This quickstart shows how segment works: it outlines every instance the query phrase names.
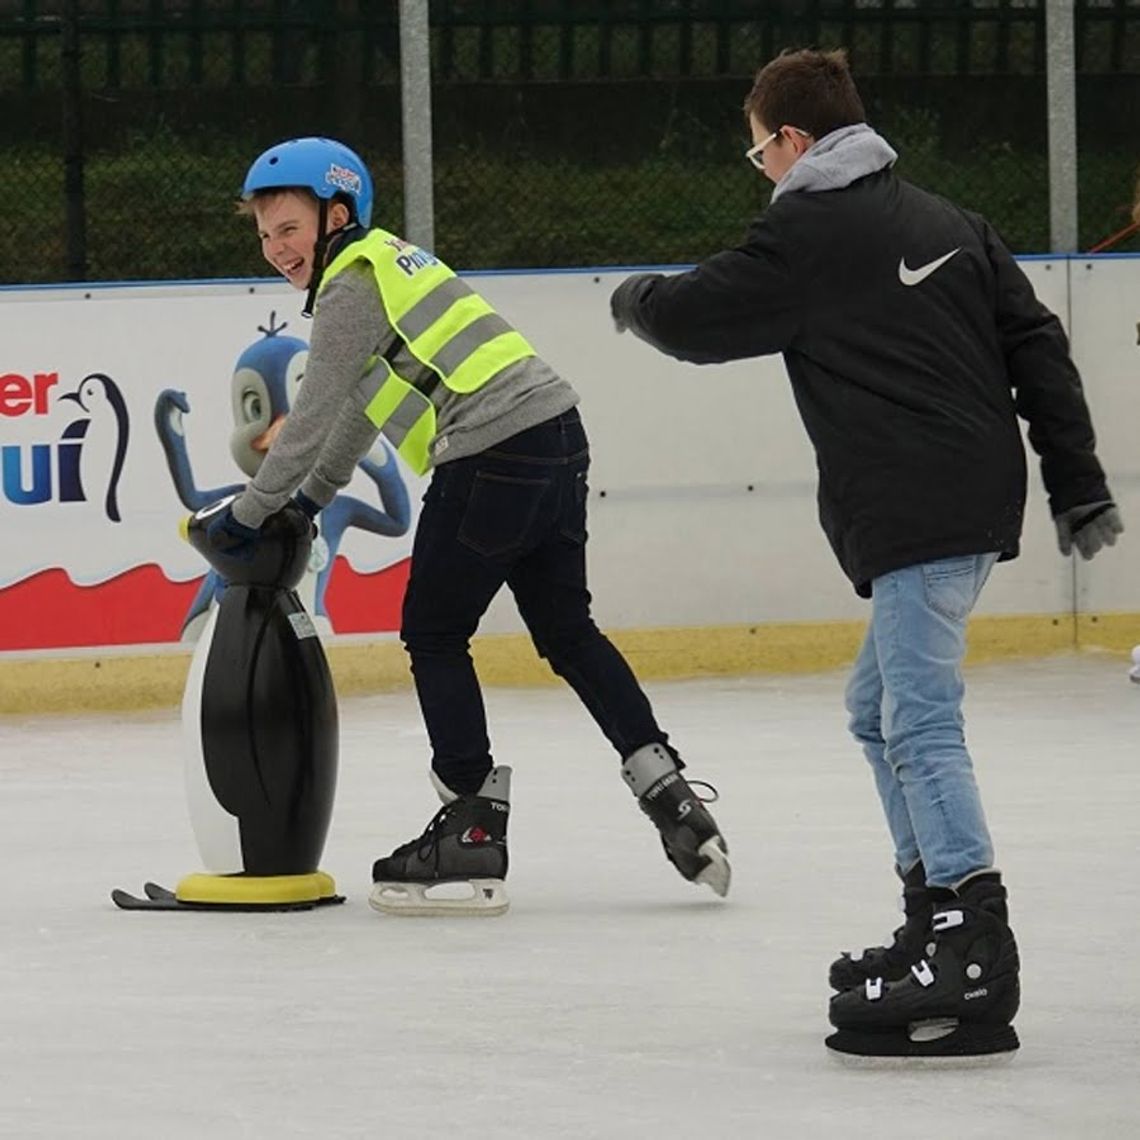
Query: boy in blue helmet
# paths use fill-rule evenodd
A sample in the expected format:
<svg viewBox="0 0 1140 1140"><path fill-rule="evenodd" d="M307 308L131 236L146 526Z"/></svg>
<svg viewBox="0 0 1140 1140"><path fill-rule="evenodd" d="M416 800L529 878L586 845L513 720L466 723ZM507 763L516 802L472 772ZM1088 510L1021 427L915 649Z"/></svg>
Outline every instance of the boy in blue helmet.
<svg viewBox="0 0 1140 1140"><path fill-rule="evenodd" d="M292 497L312 516L344 486L380 431L418 474L433 470L416 531L401 628L432 750L431 779L444 805L421 836L374 863L371 905L386 913L504 912L510 768L493 764L481 695L468 644L497 590L508 584L540 655L571 684L621 758L623 776L660 833L666 854L683 876L725 895L731 878L724 840L708 810L681 774L682 765L626 662L591 619L585 560L588 447L573 388L536 354L524 337L434 255L380 229L370 229L373 183L356 153L334 140L304 137L272 147L254 162L244 182L242 210L255 218L264 256L296 288L308 291L306 310L314 315L308 366L293 409L254 479L214 524L212 542L238 551L256 542L258 526ZM457 881L471 884L466 898L432 887Z"/></svg>

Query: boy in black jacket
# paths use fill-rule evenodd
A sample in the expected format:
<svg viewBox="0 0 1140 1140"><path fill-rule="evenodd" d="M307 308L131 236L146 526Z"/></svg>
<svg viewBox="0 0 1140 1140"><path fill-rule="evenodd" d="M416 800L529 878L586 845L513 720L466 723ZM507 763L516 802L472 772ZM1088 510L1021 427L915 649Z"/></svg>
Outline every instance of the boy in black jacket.
<svg viewBox="0 0 1140 1140"><path fill-rule="evenodd" d="M744 106L754 143L746 156L776 184L770 205L740 245L674 277L643 273L623 281L611 298L615 326L682 360L711 363L781 352L818 461L820 518L837 558L860 595L872 599L872 618L846 692L851 729L871 764L895 849L907 917L892 946L841 958L831 967L831 1048L851 1054L910 1055L1012 1052L1019 1044L1011 1022L1018 1006L1018 955L962 726L962 660L967 620L994 562L1016 557L1023 518L1027 466L1016 417L1024 417L1041 462L1061 552L1090 558L1124 529L1095 454L1091 422L1065 335L988 222L900 180L890 171L897 154L868 125L843 52L784 52L760 71Z"/></svg>

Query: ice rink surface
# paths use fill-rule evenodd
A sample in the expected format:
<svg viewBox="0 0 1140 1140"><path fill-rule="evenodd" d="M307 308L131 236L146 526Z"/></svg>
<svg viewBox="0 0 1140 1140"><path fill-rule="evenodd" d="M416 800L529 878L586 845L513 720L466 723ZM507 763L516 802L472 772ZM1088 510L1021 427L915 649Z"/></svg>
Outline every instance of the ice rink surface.
<svg viewBox="0 0 1140 1140"><path fill-rule="evenodd" d="M867 767L845 734L841 674L650 685L658 716L689 763L689 775L719 786L718 819L731 846L735 880L726 902L683 881L665 861L655 834L618 776L617 761L568 689L488 692L496 761L514 766L509 914L497 919L403 919L378 916L366 905L371 859L419 833L437 807L426 778L426 742L411 692L342 701L340 791L323 865L349 899L342 908L283 915L124 913L112 907L109 889L176 880L200 867L183 797L180 723L176 713L0 720L0 840L5 851L0 936L0 1136L180 1140L450 1136L510 1138L894 1138L931 1136L1100 1140L1140 1136L1140 873L1140 691L1116 657L1076 656L968 671L967 730L1006 881L1023 960L1022 1050L1011 1064L989 1069L908 1072L848 1070L826 1054L826 967L837 949L880 941L898 921L891 859Z"/></svg>

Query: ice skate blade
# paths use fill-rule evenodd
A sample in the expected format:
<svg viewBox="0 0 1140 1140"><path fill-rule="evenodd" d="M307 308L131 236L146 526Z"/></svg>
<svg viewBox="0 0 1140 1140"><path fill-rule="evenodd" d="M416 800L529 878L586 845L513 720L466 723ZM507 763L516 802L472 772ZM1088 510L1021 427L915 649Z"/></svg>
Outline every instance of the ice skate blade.
<svg viewBox="0 0 1140 1140"><path fill-rule="evenodd" d="M902 1067L972 1068L1007 1063L1015 1056L1020 1043L1013 1025L991 1026L958 1023L952 1019L939 1020L912 1024L908 1031L884 1032L863 1032L852 1030L838 1030L825 1039L830 1056L847 1065L863 1068Z"/></svg>
<svg viewBox="0 0 1140 1140"><path fill-rule="evenodd" d="M731 881L731 868L719 836L705 841L698 850L698 854L708 860L707 864L695 877L694 881L707 885L720 897L726 897Z"/></svg>
<svg viewBox="0 0 1140 1140"><path fill-rule="evenodd" d="M369 905L379 913L403 917L424 917L453 915L471 917L492 917L504 914L510 906L502 879L473 879L427 883L405 882L376 882L369 896Z"/></svg>

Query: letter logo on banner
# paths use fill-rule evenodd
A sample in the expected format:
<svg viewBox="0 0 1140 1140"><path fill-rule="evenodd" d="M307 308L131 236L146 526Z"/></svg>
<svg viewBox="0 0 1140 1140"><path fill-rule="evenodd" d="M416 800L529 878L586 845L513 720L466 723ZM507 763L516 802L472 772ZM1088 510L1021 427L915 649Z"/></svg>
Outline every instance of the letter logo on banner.
<svg viewBox="0 0 1140 1140"><path fill-rule="evenodd" d="M56 442L0 443L0 488L6 501L18 506L32 506L52 502L78 502L88 500L83 481L83 450L92 422L97 422L100 435L110 440L110 453L104 462L106 469L88 472L89 478L99 477L104 513L113 523L122 521L118 500L118 486L124 466L129 439L129 413L123 396L116 382L103 373L89 373L74 391L57 396L57 407L65 401L74 402L86 415L67 425ZM48 394L59 382L58 372L35 373L31 378L11 371L0 376L0 430L4 421L26 416L47 417L52 411Z"/></svg>

